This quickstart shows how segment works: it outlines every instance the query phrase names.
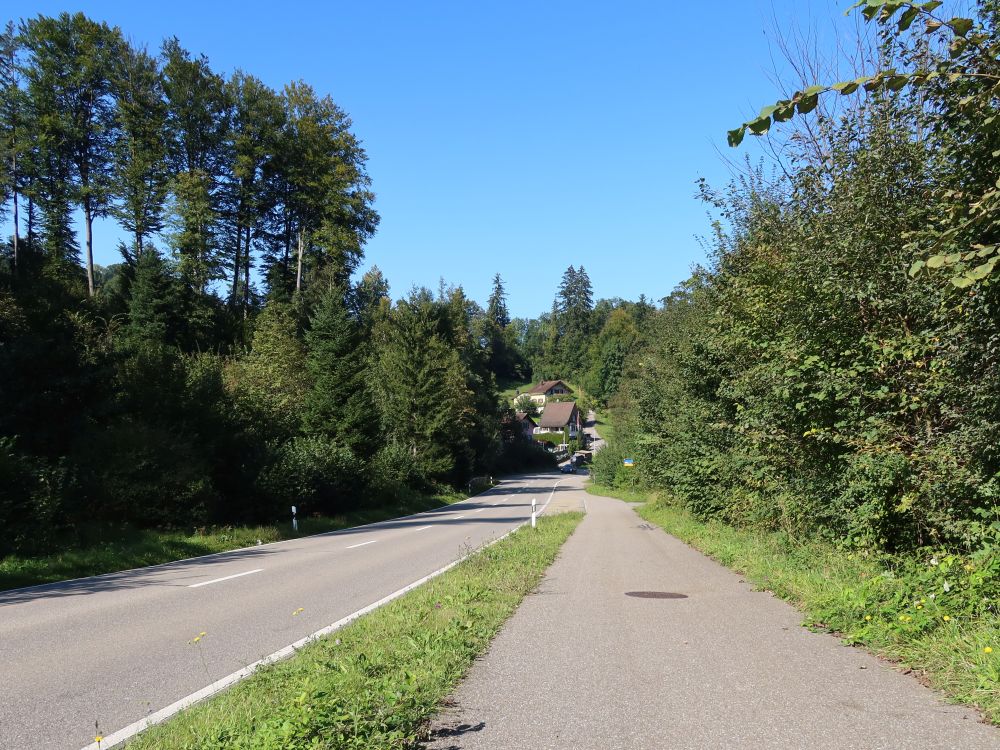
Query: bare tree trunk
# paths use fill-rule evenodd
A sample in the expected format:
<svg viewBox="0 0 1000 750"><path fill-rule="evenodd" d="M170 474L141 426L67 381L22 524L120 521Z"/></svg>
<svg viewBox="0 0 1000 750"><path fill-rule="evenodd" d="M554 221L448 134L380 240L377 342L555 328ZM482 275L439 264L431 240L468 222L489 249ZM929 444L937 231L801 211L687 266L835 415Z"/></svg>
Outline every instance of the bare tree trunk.
<svg viewBox="0 0 1000 750"><path fill-rule="evenodd" d="M14 277L17 278L17 254L19 242L18 231L17 194L17 157L15 156L13 161L14 179Z"/></svg>
<svg viewBox="0 0 1000 750"><path fill-rule="evenodd" d="M298 257L297 266L296 286L295 288L297 292L301 290L302 275L304 246L304 238L303 231L300 227L298 235Z"/></svg>
<svg viewBox="0 0 1000 750"><path fill-rule="evenodd" d="M85 219L86 239L86 266L88 282L88 292L90 297L93 297L95 293L93 261L93 250L92 223L93 219L89 197L84 204Z"/></svg>
<svg viewBox="0 0 1000 750"><path fill-rule="evenodd" d="M233 269L233 279L230 300L230 304L235 304L238 298L239 281L241 268L242 226L237 226L237 240L235 244L235 253Z"/></svg>
<svg viewBox="0 0 1000 750"><path fill-rule="evenodd" d="M33 199L29 197L27 209L28 222L27 227L27 235L26 237L29 248L34 248L34 223L35 225L34 216L35 216L34 203Z"/></svg>
<svg viewBox="0 0 1000 750"><path fill-rule="evenodd" d="M244 255L244 273L243 296L243 316L245 320L248 316L249 305L250 299L250 285L251 255L251 240L252 230L248 225L246 232L246 245Z"/></svg>
<svg viewBox="0 0 1000 750"><path fill-rule="evenodd" d="M282 264L282 275L283 283L287 279L289 267L291 236L291 228L290 221L286 218L284 225L284 254Z"/></svg>

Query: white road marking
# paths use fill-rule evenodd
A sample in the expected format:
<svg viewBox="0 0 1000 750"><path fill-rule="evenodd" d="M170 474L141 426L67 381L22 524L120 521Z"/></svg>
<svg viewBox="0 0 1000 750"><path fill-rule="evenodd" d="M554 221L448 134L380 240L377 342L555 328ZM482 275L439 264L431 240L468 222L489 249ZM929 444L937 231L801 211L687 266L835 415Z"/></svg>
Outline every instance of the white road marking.
<svg viewBox="0 0 1000 750"><path fill-rule="evenodd" d="M415 531L419 531L427 529L432 528L433 525L428 525L415 529Z"/></svg>
<svg viewBox="0 0 1000 750"><path fill-rule="evenodd" d="M109 750L125 742L151 726L162 722L187 708L216 694L241 681L263 666L292 657L295 652L316 639L337 631L357 619L400 597L423 584L450 570L480 550L493 545L511 535L528 522L523 522L510 531L472 551L451 563L322 629L283 648L181 699L170 705L103 738L100 744L95 741L81 750Z"/></svg>
<svg viewBox="0 0 1000 750"><path fill-rule="evenodd" d="M346 547L346 549L351 549L371 544L375 543L379 540L371 540Z"/></svg>
<svg viewBox="0 0 1000 750"><path fill-rule="evenodd" d="M199 583L189 585L188 588L196 588L232 579L256 573L261 571L264 569L255 569L253 570L247 571L219 578Z"/></svg>
<svg viewBox="0 0 1000 750"><path fill-rule="evenodd" d="M465 514L457 516L456 516L451 519L453 520L457 520L465 517Z"/></svg>
<svg viewBox="0 0 1000 750"><path fill-rule="evenodd" d="M488 508L482 507L484 508L480 508L472 512L477 513L478 513L482 512Z"/></svg>

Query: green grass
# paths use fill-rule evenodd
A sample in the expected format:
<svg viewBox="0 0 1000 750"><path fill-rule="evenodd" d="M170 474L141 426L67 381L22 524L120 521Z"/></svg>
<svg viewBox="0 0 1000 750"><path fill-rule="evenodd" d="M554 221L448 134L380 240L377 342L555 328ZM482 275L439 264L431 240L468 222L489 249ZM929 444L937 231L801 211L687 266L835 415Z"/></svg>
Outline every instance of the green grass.
<svg viewBox="0 0 1000 750"><path fill-rule="evenodd" d="M180 531L143 530L127 526L104 526L86 530L86 542L57 554L38 557L8 556L0 560L0 590L53 582L119 571L256 545L258 540L265 543L347 528L418 512L461 501L469 497L466 493L455 492L432 495L414 495L385 506L354 511L333 517L300 519L298 532L293 531L290 522L263 526L239 526Z"/></svg>
<svg viewBox="0 0 1000 750"><path fill-rule="evenodd" d="M609 415L605 412L595 411L596 418L594 428L598 435L607 442L611 441L614 431L610 421Z"/></svg>
<svg viewBox="0 0 1000 750"><path fill-rule="evenodd" d="M648 492L642 491L635 491L613 488L603 485L590 482L586 485L585 489L588 493L599 496L617 498L632 503L645 503L649 502L653 499Z"/></svg>
<svg viewBox="0 0 1000 750"><path fill-rule="evenodd" d="M296 750L328 748L414 748L426 737L428 722L476 658L483 651L526 594L533 589L583 515L575 513L541 518L537 530L523 528L504 540L481 551L447 573L335 633L308 646L290 660L265 668L225 693L147 731L128 747L132 750ZM227 638L226 633L210 633L192 648L211 649L213 640Z"/></svg>
<svg viewBox="0 0 1000 750"><path fill-rule="evenodd" d="M866 555L841 549L820 541L793 540L782 534L747 531L716 522L703 522L684 509L661 499L637 510L642 517L746 577L749 581L792 603L804 613L806 626L835 633L850 643L863 646L913 672L952 701L979 708L988 721L1000 725L1000 623L995 602L984 602L980 592L990 590L989 571L980 565L935 558L936 566L925 558ZM638 494L594 487L594 493L633 501ZM948 594L937 583L952 580Z"/></svg>
<svg viewBox="0 0 1000 750"><path fill-rule="evenodd" d="M533 381L501 380L497 386L502 398L508 403L514 400L516 392L524 393L536 384Z"/></svg>
<svg viewBox="0 0 1000 750"><path fill-rule="evenodd" d="M563 432L558 432L556 433L536 433L532 435L533 439L539 442L545 442L554 445L559 445L564 443L567 439Z"/></svg>

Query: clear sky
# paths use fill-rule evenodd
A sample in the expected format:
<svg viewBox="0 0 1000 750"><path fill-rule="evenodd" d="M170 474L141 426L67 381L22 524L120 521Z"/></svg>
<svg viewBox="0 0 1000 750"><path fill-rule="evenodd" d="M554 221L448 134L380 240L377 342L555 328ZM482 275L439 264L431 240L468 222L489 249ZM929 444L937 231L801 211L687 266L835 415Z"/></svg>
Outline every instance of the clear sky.
<svg viewBox="0 0 1000 750"><path fill-rule="evenodd" d="M563 271L569 264L586 266L597 297L662 298L705 256L696 237L709 233L706 207L695 198L698 177L722 187L730 174L722 157L759 156L759 143L734 152L725 145L725 132L775 98L775 27L817 29L824 48L839 34L853 34L854 22L842 15L850 0L703 0L699 2L430 2L237 2L173 0L167 3L33 0L7 12L54 14L79 10L119 27L132 42L157 50L163 38L175 34L189 51L207 55L213 68L226 75L241 67L277 89L294 78L304 80L348 110L367 151L382 226L367 247L365 267L378 264L398 298L414 284L436 288L441 276L484 303L495 271L503 274L513 315L531 317L548 310ZM117 263L117 228L108 220L95 231L96 262Z"/></svg>

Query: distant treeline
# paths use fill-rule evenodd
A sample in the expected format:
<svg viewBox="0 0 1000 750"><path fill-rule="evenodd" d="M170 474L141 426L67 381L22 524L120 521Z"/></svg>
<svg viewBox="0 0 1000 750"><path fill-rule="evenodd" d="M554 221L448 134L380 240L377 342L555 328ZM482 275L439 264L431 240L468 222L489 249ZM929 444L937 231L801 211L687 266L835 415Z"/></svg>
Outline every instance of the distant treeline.
<svg viewBox="0 0 1000 750"><path fill-rule="evenodd" d="M79 542L88 525L123 522L146 526L178 526L275 520L296 504L302 513L333 513L493 472L550 463L546 454L519 438L495 382L531 376L508 313L503 282L497 275L487 311L457 288L417 289L393 305L387 282L376 268L354 279L365 242L378 226L363 152L343 110L302 82L276 92L243 71L225 79L170 38L156 57L126 43L120 31L77 14L12 23L0 40L0 187L4 217L15 230L0 252L0 529L0 552L33 553ZM106 268L92 265L91 222L110 215L131 239L119 247L123 262ZM82 260L73 218L82 213L85 243Z"/></svg>

